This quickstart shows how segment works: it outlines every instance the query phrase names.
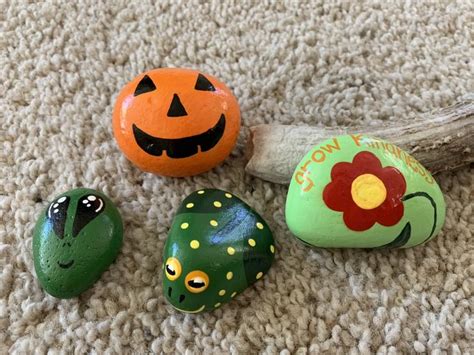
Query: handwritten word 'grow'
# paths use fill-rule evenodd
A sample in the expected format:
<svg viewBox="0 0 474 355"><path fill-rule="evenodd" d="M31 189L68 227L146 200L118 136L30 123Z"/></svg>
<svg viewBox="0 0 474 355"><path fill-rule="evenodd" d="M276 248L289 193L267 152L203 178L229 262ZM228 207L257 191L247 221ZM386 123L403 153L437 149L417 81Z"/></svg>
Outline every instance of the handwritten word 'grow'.
<svg viewBox="0 0 474 355"><path fill-rule="evenodd" d="M324 162L327 156L331 154L335 151L339 151L341 148L339 142L337 138L333 138L332 142L324 146L320 146L320 149L314 150L310 157L298 170L295 175L295 179L297 183L303 186L303 191L306 192L312 189L314 183L310 176L311 172L308 170L308 166L313 163L319 164Z"/></svg>

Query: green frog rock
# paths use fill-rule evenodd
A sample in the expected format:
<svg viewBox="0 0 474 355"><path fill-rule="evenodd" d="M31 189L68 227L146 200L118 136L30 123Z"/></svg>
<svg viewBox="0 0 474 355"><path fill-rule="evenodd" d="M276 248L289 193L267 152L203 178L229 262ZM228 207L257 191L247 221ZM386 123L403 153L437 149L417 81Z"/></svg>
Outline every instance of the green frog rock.
<svg viewBox="0 0 474 355"><path fill-rule="evenodd" d="M229 301L263 276L269 269L274 259L275 247L273 236L266 222L244 202L232 194L216 189L204 189L191 194L183 201L175 217L164 249L163 268L163 293L173 307L182 312L195 313L212 310Z"/></svg>
<svg viewBox="0 0 474 355"><path fill-rule="evenodd" d="M121 248L123 236L123 226L121 217L116 207L105 195L92 189L78 188L60 195L53 200L41 214L36 224L33 239L33 251L35 270L41 286L51 295L58 298L70 298L75 297L92 286L115 259Z"/></svg>

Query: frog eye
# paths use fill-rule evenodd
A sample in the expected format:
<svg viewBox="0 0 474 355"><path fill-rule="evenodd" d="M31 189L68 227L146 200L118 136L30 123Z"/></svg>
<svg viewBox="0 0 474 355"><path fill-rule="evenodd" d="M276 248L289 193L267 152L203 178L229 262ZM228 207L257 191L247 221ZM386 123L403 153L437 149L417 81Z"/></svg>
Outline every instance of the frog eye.
<svg viewBox="0 0 474 355"><path fill-rule="evenodd" d="M46 213L46 217L51 221L53 229L57 237L61 239L64 237L64 232L67 212L70 200L70 197L63 196L52 202L48 208Z"/></svg>
<svg viewBox="0 0 474 355"><path fill-rule="evenodd" d="M208 288L209 284L209 278L207 274L199 270L195 270L187 274L186 278L185 279L185 285L188 290L192 293L200 293L204 291Z"/></svg>
<svg viewBox="0 0 474 355"><path fill-rule="evenodd" d="M171 281L173 281L177 279L181 274L182 270L181 265L178 259L171 257L167 259L165 266L165 271L167 278Z"/></svg>
<svg viewBox="0 0 474 355"><path fill-rule="evenodd" d="M89 194L81 197L78 201L76 213L73 226L73 237L76 237L83 228L103 211L105 207L104 201L98 196L93 194Z"/></svg>

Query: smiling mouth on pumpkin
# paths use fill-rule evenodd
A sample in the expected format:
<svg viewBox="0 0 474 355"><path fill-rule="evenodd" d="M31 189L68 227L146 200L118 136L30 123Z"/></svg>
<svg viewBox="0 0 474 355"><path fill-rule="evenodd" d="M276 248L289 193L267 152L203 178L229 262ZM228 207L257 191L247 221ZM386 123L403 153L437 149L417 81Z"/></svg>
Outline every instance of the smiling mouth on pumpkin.
<svg viewBox="0 0 474 355"><path fill-rule="evenodd" d="M185 158L197 154L199 151L199 146L201 152L205 152L213 148L219 141L222 137L225 129L226 120L224 114L221 114L220 118L216 125L205 132L197 135L181 138L172 139L168 138L161 138L152 136L143 131L134 124L132 126L135 139L140 148L150 155L157 156L161 156L164 150L166 151L166 155L171 158Z"/></svg>
<svg viewBox="0 0 474 355"><path fill-rule="evenodd" d="M74 261L75 260L72 260L66 263L57 262L60 267L64 269L70 268L73 265Z"/></svg>

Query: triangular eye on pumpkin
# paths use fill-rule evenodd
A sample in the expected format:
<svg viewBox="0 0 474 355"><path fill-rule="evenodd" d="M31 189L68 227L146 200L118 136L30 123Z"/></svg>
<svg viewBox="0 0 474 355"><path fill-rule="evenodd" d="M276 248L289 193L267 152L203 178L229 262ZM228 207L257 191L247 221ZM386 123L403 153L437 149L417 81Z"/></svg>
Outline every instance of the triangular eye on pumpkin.
<svg viewBox="0 0 474 355"><path fill-rule="evenodd" d="M204 91L215 91L215 87L213 85L204 75L200 74L199 73L195 86L195 90Z"/></svg>
<svg viewBox="0 0 474 355"><path fill-rule="evenodd" d="M145 75L142 79L138 84L135 90L134 95L135 96L156 90L156 86L148 75Z"/></svg>

